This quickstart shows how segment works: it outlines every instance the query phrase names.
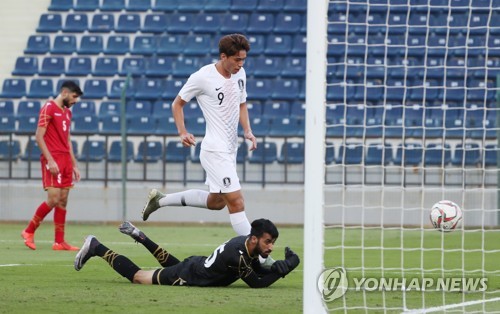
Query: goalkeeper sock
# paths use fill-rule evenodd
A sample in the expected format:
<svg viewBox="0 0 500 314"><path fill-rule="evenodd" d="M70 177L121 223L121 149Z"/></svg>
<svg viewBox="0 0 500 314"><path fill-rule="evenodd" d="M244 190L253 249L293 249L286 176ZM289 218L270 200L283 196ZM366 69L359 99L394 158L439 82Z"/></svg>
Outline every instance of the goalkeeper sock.
<svg viewBox="0 0 500 314"><path fill-rule="evenodd" d="M179 263L180 261L175 257L169 253L147 237L141 242L148 250L157 260L161 265L162 267L166 267L175 265Z"/></svg>
<svg viewBox="0 0 500 314"><path fill-rule="evenodd" d="M239 212L230 214L230 220L233 228L236 233L241 236L245 236L250 234L251 230L251 226L249 222L245 212L243 211Z"/></svg>
<svg viewBox="0 0 500 314"><path fill-rule="evenodd" d="M164 197L159 200L159 204L161 207L166 206L189 206L203 208L207 208L207 201L209 194L207 191L194 189L181 192L168 194Z"/></svg>
<svg viewBox="0 0 500 314"><path fill-rule="evenodd" d="M30 222L25 230L25 232L30 233L34 233L41 223L46 216L52 209L46 202L44 202L40 204Z"/></svg>
<svg viewBox="0 0 500 314"><path fill-rule="evenodd" d="M122 276L126 278L131 282L133 282L134 275L141 269L136 265L128 258L122 255L120 255L104 246L103 244L98 244L95 249L95 255L99 256L105 260L114 270Z"/></svg>

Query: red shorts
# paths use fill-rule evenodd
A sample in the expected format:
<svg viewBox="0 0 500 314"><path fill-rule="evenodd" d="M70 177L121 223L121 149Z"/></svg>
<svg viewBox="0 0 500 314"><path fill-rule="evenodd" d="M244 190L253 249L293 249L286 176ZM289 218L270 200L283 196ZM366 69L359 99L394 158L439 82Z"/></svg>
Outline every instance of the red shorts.
<svg viewBox="0 0 500 314"><path fill-rule="evenodd" d="M49 170L47 161L43 155L41 157L42 177L43 187L45 190L51 187L58 188L70 188L74 186L73 179L73 167L71 158L70 154L59 154L57 155L53 155L54 160L57 164L60 172L56 175L52 175Z"/></svg>

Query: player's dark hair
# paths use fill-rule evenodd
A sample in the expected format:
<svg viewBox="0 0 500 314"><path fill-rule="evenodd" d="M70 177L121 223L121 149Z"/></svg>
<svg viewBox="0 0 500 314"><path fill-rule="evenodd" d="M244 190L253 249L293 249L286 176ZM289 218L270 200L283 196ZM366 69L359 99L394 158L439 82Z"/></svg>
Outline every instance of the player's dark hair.
<svg viewBox="0 0 500 314"><path fill-rule="evenodd" d="M273 222L269 221L271 220L261 218L261 219L254 220L251 224L251 231L250 236L255 236L258 238L262 237L264 233L268 233L273 239L277 239L279 235L279 233L276 227Z"/></svg>
<svg viewBox="0 0 500 314"><path fill-rule="evenodd" d="M75 93L79 96L83 95L83 93L79 86L75 83L75 82L67 80L69 81L64 81L61 86L61 92L63 89L67 89L73 93Z"/></svg>
<svg viewBox="0 0 500 314"><path fill-rule="evenodd" d="M244 50L247 52L250 50L250 46L249 42L245 36L240 34L231 34L222 37L219 41L219 54L225 53L224 54L229 57L237 54L239 51Z"/></svg>

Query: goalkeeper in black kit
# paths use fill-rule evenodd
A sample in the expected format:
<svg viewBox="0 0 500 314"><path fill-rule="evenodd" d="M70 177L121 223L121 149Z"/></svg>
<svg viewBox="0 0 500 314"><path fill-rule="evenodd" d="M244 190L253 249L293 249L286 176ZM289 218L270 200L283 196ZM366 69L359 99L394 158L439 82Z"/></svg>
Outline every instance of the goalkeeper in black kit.
<svg viewBox="0 0 500 314"><path fill-rule="evenodd" d="M192 256L181 261L147 237L143 232L127 221L121 224L119 228L120 232L130 236L148 249L163 267L155 270L143 270L126 257L111 250L98 241L96 237L91 235L87 236L84 244L76 256L74 264L76 270L81 270L85 264L91 257L98 256L105 260L115 271L133 283L162 285L211 286L227 286L241 278L251 288L259 288L268 287L280 278L284 277L299 265L300 261L298 256L289 247L285 248L285 259L275 261L269 270L262 268L259 259L259 255L265 258L272 252L274 244L279 234L275 225L267 219L259 219L252 222L251 227L251 233L247 236L238 236L233 238L217 247L209 257L201 256Z"/></svg>

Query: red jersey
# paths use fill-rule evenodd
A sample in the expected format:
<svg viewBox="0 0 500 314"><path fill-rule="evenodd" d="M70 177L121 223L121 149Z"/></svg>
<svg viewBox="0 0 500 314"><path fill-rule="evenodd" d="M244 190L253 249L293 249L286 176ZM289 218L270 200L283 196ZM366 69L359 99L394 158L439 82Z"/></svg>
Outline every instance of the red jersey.
<svg viewBox="0 0 500 314"><path fill-rule="evenodd" d="M44 137L44 139L48 149L51 154L59 154L70 153L69 142L69 136L71 123L72 113L68 108L59 108L54 101L48 101L40 110L38 126L47 128Z"/></svg>

